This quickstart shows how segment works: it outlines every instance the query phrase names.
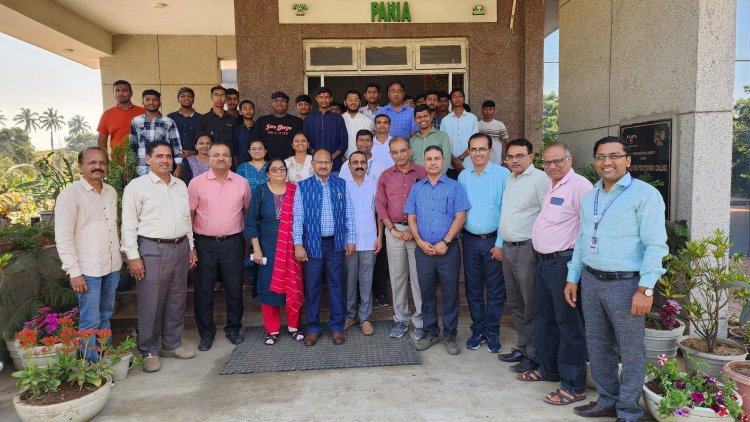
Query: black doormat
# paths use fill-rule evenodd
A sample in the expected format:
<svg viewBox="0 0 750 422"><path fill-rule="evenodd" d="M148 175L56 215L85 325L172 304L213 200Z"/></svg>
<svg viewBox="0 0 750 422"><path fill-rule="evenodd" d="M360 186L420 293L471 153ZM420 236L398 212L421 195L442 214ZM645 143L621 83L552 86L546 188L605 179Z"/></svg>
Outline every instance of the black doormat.
<svg viewBox="0 0 750 422"><path fill-rule="evenodd" d="M246 330L244 341L235 348L228 362L221 371L222 375L231 374L323 369L400 365L416 365L422 362L408 333L401 338L389 338L389 332L393 323L388 321L373 321L374 331L373 336L364 336L358 326L351 327L346 333L346 342L342 345L334 345L328 332L324 332L315 346L308 347L301 342L294 341L288 333L286 327L282 327L279 339L274 346L266 345L264 341L266 333L263 327L251 327Z"/></svg>

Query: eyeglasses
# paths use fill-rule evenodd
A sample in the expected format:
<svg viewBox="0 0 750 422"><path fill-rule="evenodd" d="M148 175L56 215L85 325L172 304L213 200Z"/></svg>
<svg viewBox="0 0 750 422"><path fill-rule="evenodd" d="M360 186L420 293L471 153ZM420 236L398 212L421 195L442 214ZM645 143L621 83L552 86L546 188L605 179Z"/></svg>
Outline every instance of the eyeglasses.
<svg viewBox="0 0 750 422"><path fill-rule="evenodd" d="M274 173L284 173L288 170L284 167L271 167L270 169L269 167L269 172Z"/></svg>
<svg viewBox="0 0 750 422"><path fill-rule="evenodd" d="M473 154L478 153L484 153L490 150L489 149L488 147L480 147L478 148L469 148L469 152Z"/></svg>
<svg viewBox="0 0 750 422"><path fill-rule="evenodd" d="M551 165L559 166L562 164L565 159L569 157L569 155L567 155L559 159L546 161L543 161L543 166L546 167L553 166Z"/></svg>
<svg viewBox="0 0 750 422"><path fill-rule="evenodd" d="M271 101L277 103L286 103L289 101L283 98L275 98Z"/></svg>
<svg viewBox="0 0 750 422"><path fill-rule="evenodd" d="M511 161L517 160L519 161L528 156L532 154L517 154L515 155L507 155L505 156L505 160L510 162Z"/></svg>
<svg viewBox="0 0 750 422"><path fill-rule="evenodd" d="M621 158L626 157L629 155L627 154L620 154L612 153L610 154L596 154L595 153L594 158L596 161L603 162L607 159L612 160L610 161L615 161Z"/></svg>
<svg viewBox="0 0 750 422"><path fill-rule="evenodd" d="M214 93L213 95L212 93L212 97L221 98L227 98L227 95L225 94Z"/></svg>
<svg viewBox="0 0 750 422"><path fill-rule="evenodd" d="M252 152L261 152L265 150L265 148L261 147L251 147L250 150Z"/></svg>

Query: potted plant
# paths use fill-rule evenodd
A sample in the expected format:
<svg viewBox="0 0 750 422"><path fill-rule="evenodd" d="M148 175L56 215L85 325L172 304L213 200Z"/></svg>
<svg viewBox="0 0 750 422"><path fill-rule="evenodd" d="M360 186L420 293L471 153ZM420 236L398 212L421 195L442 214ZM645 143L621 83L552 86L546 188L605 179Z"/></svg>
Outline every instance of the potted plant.
<svg viewBox="0 0 750 422"><path fill-rule="evenodd" d="M88 362L82 358L77 358L78 350L89 336L97 336L97 344L106 344L111 336L111 330L76 330L71 328L62 331L58 339L63 345L63 353L45 369L32 364L22 370L12 373L13 377L18 378L17 387L21 390L14 396L13 403L19 417L24 421L35 421L40 420L51 421L90 420L103 408L109 396L112 385L109 367L103 358L101 347L95 347L99 359L95 362Z"/></svg>
<svg viewBox="0 0 750 422"><path fill-rule="evenodd" d="M664 278L672 278L669 282L673 286L681 286L686 294L690 293L690 299L683 303L684 317L692 323L691 329L695 336L683 336L678 342L678 346L686 357L693 357L686 360L687 371L695 370L694 363L697 359L705 361L705 373L717 378L726 362L745 359L747 351L743 346L735 342L718 338L721 313L726 307L735 290L749 288L748 277L740 269L741 254L728 255L732 245L724 231L716 230L712 236L702 239L687 242L677 255L672 257L670 265L678 271L668 271Z"/></svg>
<svg viewBox="0 0 750 422"><path fill-rule="evenodd" d="M109 157L109 163L120 163L120 165L110 165L104 181L104 182L112 186L117 193L117 215L122 216L122 201L124 189L131 180L137 176L137 167L138 159L131 149L123 145L119 145L112 148ZM117 289L118 292L129 291L135 284L125 261L120 273L120 280Z"/></svg>
<svg viewBox="0 0 750 422"><path fill-rule="evenodd" d="M725 376L735 382L737 386L737 390L744 401L742 405L744 414L750 414L750 361L734 361L726 363L722 371Z"/></svg>
<svg viewBox="0 0 750 422"><path fill-rule="evenodd" d="M660 356L664 355L668 358L675 358L678 349L677 340L684 334L685 326L677 318L682 309L676 300L668 299L661 309L658 313L653 312L648 314L646 318L646 324L644 340L646 351L647 362L656 364Z"/></svg>
<svg viewBox="0 0 750 422"><path fill-rule="evenodd" d="M677 360L661 356L656 365L647 363L646 380L643 389L645 403L652 416L658 421L704 421L704 419L729 417L743 421L748 421L748 416L742 412L741 408L743 400L737 393L734 382L724 377L714 377L702 371L702 362L694 362L696 369L687 373L680 372Z"/></svg>
<svg viewBox="0 0 750 422"><path fill-rule="evenodd" d="M53 151L37 161L35 165L39 173L39 179L46 188L46 194L55 201L60 192L80 178L80 172L77 167L73 166L74 159L65 155L72 153L60 151ZM41 211L40 214L42 221L45 225L54 226L54 205L52 210Z"/></svg>
<svg viewBox="0 0 750 422"><path fill-rule="evenodd" d="M78 317L78 309L74 308L67 312L60 314L53 312L52 308L46 307L40 307L36 315L24 324L23 328L18 334L14 345L19 353L23 368L33 364L41 368L47 367L62 352L63 344L59 342L61 333L67 329L75 329Z"/></svg>
<svg viewBox="0 0 750 422"><path fill-rule="evenodd" d="M140 364L141 358L134 357L133 351L137 345L135 338L128 335L119 345L115 346L111 343L106 345L103 350L105 362L112 368L112 381L121 381L127 377L129 369Z"/></svg>

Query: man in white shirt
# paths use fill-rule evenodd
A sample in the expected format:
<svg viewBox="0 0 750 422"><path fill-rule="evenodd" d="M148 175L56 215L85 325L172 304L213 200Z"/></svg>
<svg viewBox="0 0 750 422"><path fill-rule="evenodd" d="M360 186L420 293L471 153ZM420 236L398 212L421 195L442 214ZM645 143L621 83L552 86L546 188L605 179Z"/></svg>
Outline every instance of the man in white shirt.
<svg viewBox="0 0 750 422"><path fill-rule="evenodd" d="M357 150L356 139L356 134L363 129L372 130L373 122L363 114L359 112L361 102L359 90L350 90L345 95L344 103L347 110L342 115L346 126L348 137L348 144L347 149L344 155L348 159L350 154Z"/></svg>
<svg viewBox="0 0 750 422"><path fill-rule="evenodd" d="M390 117L385 114L378 114L374 119L373 143L372 154L387 168L392 166L395 164L392 157L391 157L389 144L392 138L389 133L390 131Z"/></svg>
<svg viewBox="0 0 750 422"><path fill-rule="evenodd" d="M457 179L458 174L465 168L471 168L472 164L469 156L468 145L468 140L470 136L478 132L478 124L476 116L464 109L465 96L463 90L459 88L455 88L450 92L451 103L453 110L441 120L440 126L440 130L447 133L450 139L452 151L450 153L451 161L451 165L446 174L453 179ZM445 151L447 160L449 156L449 152Z"/></svg>
<svg viewBox="0 0 750 422"><path fill-rule="evenodd" d="M197 257L194 248L187 187L182 181L170 174L173 165L172 146L164 141L154 141L146 145L146 161L150 168L149 172L131 181L125 188L122 203L122 252L126 253L131 274L138 283L138 347L143 357L143 371L154 372L160 369L159 356L189 359L195 356L195 352L184 349L181 343L187 292L187 272L197 264Z"/></svg>
<svg viewBox="0 0 750 422"><path fill-rule="evenodd" d="M345 257L347 278L347 306L345 330L356 324L356 318L358 318L363 335L373 335L373 327L369 319L372 309L373 296L372 292L373 272L377 255L382 250L383 223L375 219L375 199L378 182L366 176L368 167L367 156L362 151L356 151L350 155L347 165L352 179L346 181L347 191L352 200L355 212L354 219L356 238L356 250L350 255ZM357 311L356 306L358 295L362 301Z"/></svg>
<svg viewBox="0 0 750 422"><path fill-rule="evenodd" d="M478 126L479 132L490 136L492 140L492 153L490 157L491 162L501 165L503 164L503 157L508 141L508 132L506 127L503 122L494 119L495 109L495 102L491 100L486 100L482 105L482 120L478 120Z"/></svg>
<svg viewBox="0 0 750 422"><path fill-rule="evenodd" d="M361 129L356 134L356 150L365 154L367 159L367 168L365 168L365 178L377 182L381 174L389 166L386 166L377 158L372 154L373 145L374 145L372 133L366 129ZM354 180L350 166L347 165L342 167L339 177L340 177L347 181Z"/></svg>

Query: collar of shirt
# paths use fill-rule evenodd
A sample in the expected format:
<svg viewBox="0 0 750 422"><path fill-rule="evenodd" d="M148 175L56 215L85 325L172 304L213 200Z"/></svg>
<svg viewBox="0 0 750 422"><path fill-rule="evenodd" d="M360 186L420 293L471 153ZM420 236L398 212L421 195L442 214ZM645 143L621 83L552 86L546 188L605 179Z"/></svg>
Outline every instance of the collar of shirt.
<svg viewBox="0 0 750 422"><path fill-rule="evenodd" d="M530 175L535 169L535 168L532 163L525 171L518 175L514 175L516 174L511 171L511 176L516 179L520 178L523 175Z"/></svg>
<svg viewBox="0 0 750 422"><path fill-rule="evenodd" d="M164 119L161 113L159 111L157 115L154 119L149 119L147 114L145 113L141 115L140 116L145 120L154 122L162 120L164 120Z"/></svg>
<svg viewBox="0 0 750 422"><path fill-rule="evenodd" d="M499 171L499 164L497 167L492 165L495 163L489 162L488 162L481 174L478 174L475 167L472 167L470 171L479 177L484 174L494 174Z"/></svg>
<svg viewBox="0 0 750 422"><path fill-rule="evenodd" d="M115 104L115 108L125 111L127 111L131 109L134 105L131 101L130 104L128 108L124 108L120 107L119 103L117 103Z"/></svg>
<svg viewBox="0 0 750 422"><path fill-rule="evenodd" d="M374 145L376 143L380 145L387 146L389 146L389 143L393 136L387 135L387 139L383 142L381 143L374 135L373 137L373 141Z"/></svg>
<svg viewBox="0 0 750 422"><path fill-rule="evenodd" d="M213 169L209 169L207 172L207 179L211 180L213 179L217 179L217 177L213 171L211 170ZM226 180L233 180L233 175L236 174L231 171L228 171L226 178Z"/></svg>
<svg viewBox="0 0 750 422"><path fill-rule="evenodd" d="M195 113L195 109L192 109L191 114L187 116L185 116L181 113L181 109L179 109L175 111L176 115L178 115L184 118L188 118L193 117Z"/></svg>
<svg viewBox="0 0 750 422"><path fill-rule="evenodd" d="M160 183L158 182L164 183L162 179L152 171L149 171L147 174L153 183ZM168 186L170 186L177 182L175 181L177 180L174 176L170 174L170 180L168 184Z"/></svg>
<svg viewBox="0 0 750 422"><path fill-rule="evenodd" d="M419 131L413 136L417 136L423 139L426 139L429 135L438 131L437 129L431 126L427 134L428 135L423 136L421 135L421 131Z"/></svg>
<svg viewBox="0 0 750 422"><path fill-rule="evenodd" d="M572 178L575 173L574 169L571 166L571 168L565 176L555 185L553 180L550 177L549 184L549 191L553 191L558 189L559 187L565 185Z"/></svg>
<svg viewBox="0 0 750 422"><path fill-rule="evenodd" d="M391 103L388 103L387 105L382 108L385 110L390 110L396 113L400 113L407 110L410 107L404 103L401 104L401 108L398 110L397 110L393 107Z"/></svg>
<svg viewBox="0 0 750 422"><path fill-rule="evenodd" d="M441 174L441 175L435 184L435 186L439 183L447 183L447 177L445 174ZM424 184L428 184L431 186L433 186L430 182L429 176L428 176L418 182L419 183Z"/></svg>
<svg viewBox="0 0 750 422"><path fill-rule="evenodd" d="M79 181L82 185L86 191L93 191L94 187L83 177L81 177ZM100 193L101 194L102 194L110 187L106 183L102 182L102 189Z"/></svg>
<svg viewBox="0 0 750 422"><path fill-rule="evenodd" d="M618 185L623 188L630 186L633 180L631 175L629 172L625 172L627 173L615 183L616 187ZM596 188L603 190L603 180L601 179L593 186ZM612 191L610 188L610 192Z"/></svg>
<svg viewBox="0 0 750 422"><path fill-rule="evenodd" d="M319 177L317 173L315 173L314 176L315 179L320 185L325 187L332 176L329 174L328 178L327 176L326 182L322 182L324 181Z"/></svg>
<svg viewBox="0 0 750 422"><path fill-rule="evenodd" d="M415 162L410 162L409 168L407 169L406 174L416 171L418 167L416 166L418 166ZM403 173L398 167L397 165L394 165L389 169L393 172Z"/></svg>

